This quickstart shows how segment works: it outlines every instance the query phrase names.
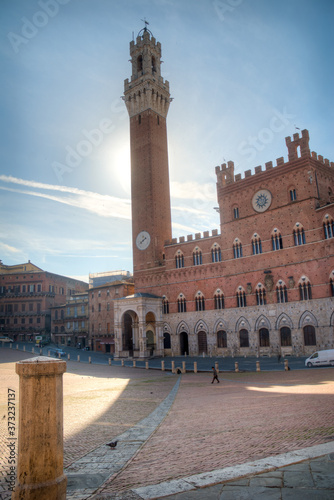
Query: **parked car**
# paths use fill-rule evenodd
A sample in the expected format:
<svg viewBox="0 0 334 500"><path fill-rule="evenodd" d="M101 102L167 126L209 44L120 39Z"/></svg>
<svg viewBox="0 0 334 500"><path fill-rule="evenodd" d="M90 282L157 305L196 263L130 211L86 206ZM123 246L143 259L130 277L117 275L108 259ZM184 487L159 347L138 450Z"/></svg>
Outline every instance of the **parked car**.
<svg viewBox="0 0 334 500"><path fill-rule="evenodd" d="M58 358L59 356L63 357L66 356L66 352L59 348L50 348L49 351L51 356L54 356Z"/></svg>
<svg viewBox="0 0 334 500"><path fill-rule="evenodd" d="M14 340L8 337L4 336L3 336L1 337L0 338L0 342L8 342L13 343L14 341Z"/></svg>
<svg viewBox="0 0 334 500"><path fill-rule="evenodd" d="M318 366L324 366L329 365L334 366L334 349L330 349L332 350L326 350L318 351L314 353L308 358L305 361L305 366L309 367Z"/></svg>

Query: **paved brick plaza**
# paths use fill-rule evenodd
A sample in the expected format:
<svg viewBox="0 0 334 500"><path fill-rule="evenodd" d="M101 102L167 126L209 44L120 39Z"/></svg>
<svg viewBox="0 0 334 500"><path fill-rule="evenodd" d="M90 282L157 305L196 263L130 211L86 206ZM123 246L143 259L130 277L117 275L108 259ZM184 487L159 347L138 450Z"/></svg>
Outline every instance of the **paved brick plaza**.
<svg viewBox="0 0 334 500"><path fill-rule="evenodd" d="M105 485L103 492L121 491L132 487L153 484L170 479L226 467L326 442L334 437L333 395L334 391L334 369L315 369L300 371L220 374L220 385L211 385L211 373L187 374L182 376L180 388L170 412L162 424L122 472L110 483ZM82 364L70 362L64 378L64 457L66 466L108 440L122 433L146 416L165 398L176 382L176 377L161 371ZM4 356L4 351L0 349L0 379L2 388L18 388L18 378L15 373L15 361L32 355L12 351ZM1 457L5 456L6 425L1 420ZM1 389L0 415L5 415L6 391Z"/></svg>

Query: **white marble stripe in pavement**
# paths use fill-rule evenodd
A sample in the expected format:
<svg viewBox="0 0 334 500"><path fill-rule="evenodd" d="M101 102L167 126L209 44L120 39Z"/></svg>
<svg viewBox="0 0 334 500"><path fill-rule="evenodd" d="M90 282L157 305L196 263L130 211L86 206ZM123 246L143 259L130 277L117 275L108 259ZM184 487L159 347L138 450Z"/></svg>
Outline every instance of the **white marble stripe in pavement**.
<svg viewBox="0 0 334 500"><path fill-rule="evenodd" d="M334 442L330 442L286 453L251 462L244 464L213 471L190 476L179 479L164 482L160 484L137 488L130 490L144 500L150 500L159 499L167 496L213 485L226 481L233 480L250 475L266 472L282 467L309 459L320 457L334 452Z"/></svg>

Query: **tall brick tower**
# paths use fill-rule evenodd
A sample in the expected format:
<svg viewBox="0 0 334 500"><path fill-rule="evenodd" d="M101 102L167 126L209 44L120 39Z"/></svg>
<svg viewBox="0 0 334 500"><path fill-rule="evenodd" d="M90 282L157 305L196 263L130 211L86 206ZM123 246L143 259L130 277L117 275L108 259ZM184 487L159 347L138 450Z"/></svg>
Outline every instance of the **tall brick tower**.
<svg viewBox="0 0 334 500"><path fill-rule="evenodd" d="M131 82L127 78L124 83L124 98L130 118L131 166L132 227L134 272L163 265L164 259L164 242L171 239L171 220L166 119L170 103L169 82L164 80L161 75L161 43L157 42L150 31L146 27L138 33L136 42L130 41L130 51L132 67Z"/></svg>

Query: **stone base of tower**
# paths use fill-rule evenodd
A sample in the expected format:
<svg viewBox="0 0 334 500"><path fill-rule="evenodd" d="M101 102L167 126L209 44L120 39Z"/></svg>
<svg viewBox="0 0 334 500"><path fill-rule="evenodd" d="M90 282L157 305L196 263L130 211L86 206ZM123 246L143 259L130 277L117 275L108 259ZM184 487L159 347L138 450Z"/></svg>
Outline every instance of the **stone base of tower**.
<svg viewBox="0 0 334 500"><path fill-rule="evenodd" d="M164 356L164 343L162 325L162 298L151 294L143 293L135 293L134 295L118 299L114 301L115 333L115 351L114 358L147 359L154 356Z"/></svg>

